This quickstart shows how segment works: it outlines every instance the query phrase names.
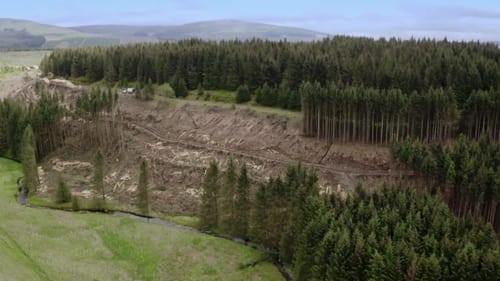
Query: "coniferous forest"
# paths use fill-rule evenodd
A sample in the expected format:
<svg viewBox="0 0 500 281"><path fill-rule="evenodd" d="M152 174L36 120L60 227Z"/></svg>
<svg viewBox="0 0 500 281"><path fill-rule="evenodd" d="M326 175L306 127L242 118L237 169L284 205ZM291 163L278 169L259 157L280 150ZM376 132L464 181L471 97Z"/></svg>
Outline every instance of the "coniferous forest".
<svg viewBox="0 0 500 281"><path fill-rule="evenodd" d="M364 38L335 37L318 42L304 43L253 41L210 42L191 40L174 43L149 44L56 50L42 62L42 70L46 73L93 82L104 80L110 85L144 84L148 89L140 99L151 100L154 93L152 84L171 83L174 89L181 89L183 97L187 95L187 89L236 91L238 104L253 101L261 105L303 111L303 134L333 143L360 143L390 145L393 157L417 172L418 177L429 192L419 192L402 186L384 187L370 194L361 186L345 197L321 193L316 173L301 166L290 166L286 175L258 183L252 182L245 165L238 166L231 159L223 173L213 161L205 174L200 209L200 226L203 230L246 240L263 246L291 268L296 280L500 280L500 246L496 232L500 231L500 169L500 51L497 46L472 42L454 42L427 40L375 40ZM31 163L23 154L23 139L28 139L32 130L37 157L42 157L53 150L67 138L74 137L89 145L102 148L104 153L121 147L120 116L115 107L118 96L109 90L91 89L78 97L74 106L62 107L60 95L42 92L39 102L26 106L5 99L0 105L0 129L7 133L0 136L0 154ZM141 213L150 212L147 197L147 162L141 168ZM64 130L63 115L74 117L73 130ZM98 152L101 163L105 157Z"/></svg>
<svg viewBox="0 0 500 281"><path fill-rule="evenodd" d="M317 174L300 166L290 166L284 178L273 178L259 185L254 195L250 197L246 169L243 165L239 176L232 160L223 176L219 174L217 164L213 162L206 174L200 215L202 225L206 229L253 241L277 252L281 259L292 266L295 280L500 280L500 248L494 231L490 224L477 224L470 215L462 219L456 218L440 197L424 194L400 187L389 188L385 187L374 193L366 193L360 185L353 194L345 198L335 195L320 195Z"/></svg>
<svg viewBox="0 0 500 281"><path fill-rule="evenodd" d="M246 85L255 97L255 102L267 106L273 106L296 110L304 109L304 133L331 141L344 142L351 141L384 144L403 139L408 136L428 141L443 141L462 133L472 138L478 138L482 133L490 132L494 139L500 139L500 51L496 45L476 42L455 42L428 40L407 40L334 37L319 42L307 43L272 42L256 40L246 41L207 42L194 39L175 43L147 44L121 46L106 48L90 48L59 50L52 53L41 65L44 72L66 77L82 78L89 82L104 80L111 83L139 82L143 84L150 80L158 84L174 81L181 81L189 89L196 89L200 84L205 89L235 90L242 85Z"/></svg>
<svg viewBox="0 0 500 281"><path fill-rule="evenodd" d="M36 158L41 159L49 153L61 147L67 137L76 137L80 139L79 143L89 146L95 145L109 149L119 149L120 138L119 129L121 125L118 115L112 112L119 96L112 94L110 90L106 91L95 89L83 93L78 98L74 106L64 106L64 95L55 92L50 92L39 84L36 88L37 94L40 98L36 101L26 104L9 99L0 100L0 150L0 156L21 160L23 133L28 125L33 129ZM66 127L62 117L69 117L82 120L79 127ZM83 120L94 121L87 122Z"/></svg>
<svg viewBox="0 0 500 281"><path fill-rule="evenodd" d="M470 216L479 221L490 223L500 232L500 207L498 203L500 196L500 144L493 141L489 134L485 134L477 141L468 139L462 135L453 143L449 145L423 143L417 140L407 139L392 146L392 153L394 157L411 168L419 172L422 177L428 179L425 184L432 192L440 191L446 195L450 207L456 215L462 218Z"/></svg>

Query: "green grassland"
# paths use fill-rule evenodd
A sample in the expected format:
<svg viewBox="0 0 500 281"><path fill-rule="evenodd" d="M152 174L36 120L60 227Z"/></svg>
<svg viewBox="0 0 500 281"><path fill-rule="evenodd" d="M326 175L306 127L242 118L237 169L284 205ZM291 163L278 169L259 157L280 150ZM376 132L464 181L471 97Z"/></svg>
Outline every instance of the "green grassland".
<svg viewBox="0 0 500 281"><path fill-rule="evenodd" d="M300 120L302 117L302 112L295 111L274 107L267 107L256 104L254 100L247 103L240 104L236 104L236 92L232 91L216 90L205 90L203 95L199 95L195 89L194 91L190 91L189 95L184 99L178 99L172 100L174 103L203 105L207 106L214 105L226 108L230 108L247 109L252 110L258 113L275 115L289 118L292 120Z"/></svg>
<svg viewBox="0 0 500 281"><path fill-rule="evenodd" d="M15 181L21 175L19 164L0 158L0 280L232 280L283 280L277 269L271 263L261 262L254 266L244 266L262 259L261 253L250 248L225 240L201 234L141 222L130 218L90 213L74 213L24 207L17 204L14 197L16 186Z"/></svg>

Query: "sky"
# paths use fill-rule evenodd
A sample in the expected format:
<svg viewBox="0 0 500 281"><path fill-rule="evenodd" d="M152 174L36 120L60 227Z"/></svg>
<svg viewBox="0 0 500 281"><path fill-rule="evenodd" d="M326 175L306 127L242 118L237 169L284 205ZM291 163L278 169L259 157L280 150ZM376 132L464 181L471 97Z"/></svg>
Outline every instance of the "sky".
<svg viewBox="0 0 500 281"><path fill-rule="evenodd" d="M306 28L331 34L354 35L376 37L395 37L404 38L417 37L446 38L454 40L500 41L500 1L496 0L385 0L346 0L342 1L334 0L237 0L233 1L205 0L87 0L79 1L57 0L16 0L3 2L0 11L0 18L26 19L44 23L65 26L101 24L167 25L218 19L235 19Z"/></svg>

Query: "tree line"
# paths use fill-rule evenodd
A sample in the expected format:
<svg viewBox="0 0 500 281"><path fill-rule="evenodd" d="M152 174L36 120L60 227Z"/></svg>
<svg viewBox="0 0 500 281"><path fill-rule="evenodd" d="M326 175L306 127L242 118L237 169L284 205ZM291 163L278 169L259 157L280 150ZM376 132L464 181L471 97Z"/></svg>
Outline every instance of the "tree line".
<svg viewBox="0 0 500 281"><path fill-rule="evenodd" d="M22 137L26 127L30 125L36 141L35 151L38 160L60 146L64 138L63 130L60 122L64 114L65 110L60 104L62 96L56 93L50 93L41 87L36 87L37 96L39 96L39 100L33 103L27 105L8 99L0 100L0 156L20 160Z"/></svg>
<svg viewBox="0 0 500 281"><path fill-rule="evenodd" d="M123 146L122 134L123 124L120 112L116 108L119 96L117 92L113 92L110 88L106 89L96 88L85 89L77 98L75 104L70 106L69 115L76 121L72 123L73 128L67 133L79 140L72 145L78 145L83 148L94 149L96 146L107 153L113 153L121 151Z"/></svg>
<svg viewBox="0 0 500 281"><path fill-rule="evenodd" d="M427 141L440 141L449 139L454 135L461 121L455 96L452 91L440 88L433 89L420 93L414 92L408 95L397 89L381 90L359 86L340 86L335 83L331 83L324 87L319 83L304 82L299 88L299 92L303 99L304 127L304 134L325 139L329 142L357 142L386 144L401 140L409 137Z"/></svg>
<svg viewBox="0 0 500 281"><path fill-rule="evenodd" d="M500 232L500 208L499 204L500 194L500 144L494 141L489 134L485 134L478 140L471 140L462 135L454 142L450 144L430 144L410 139L394 144L392 148L392 156L421 174L424 177L432 180L426 183L434 188L442 190L447 196L449 205L456 215L462 218L470 216L478 220L492 224L496 230Z"/></svg>
<svg viewBox="0 0 500 281"><path fill-rule="evenodd" d="M290 166L284 178L277 177L260 184L252 193L246 169L243 165L238 176L234 163L230 160L226 173L221 174L215 162L211 164L205 175L200 212L201 224L204 229L210 230L253 241L278 252L281 259L292 267L295 280L500 280L500 246L495 233L490 225L474 222L469 215L463 220L455 218L441 198L426 193L418 194L414 191L403 187L383 188L371 194L358 187L354 193L342 198L337 195L320 194L316 172L299 166Z"/></svg>
<svg viewBox="0 0 500 281"><path fill-rule="evenodd" d="M151 79L153 83L161 84L180 78L189 90L194 90L201 84L205 89L214 90L224 89L234 91L241 85L247 85L253 93L265 84L272 88L289 88L291 93L297 90L303 81L318 82L325 87L330 81L342 85L353 85L382 90L399 89L408 95L414 91L421 93L433 88L451 89L456 96L457 104L461 109L473 91L494 89L498 88L500 79L500 51L496 45L476 42L450 42L446 40L414 39L409 40L357 38L342 36L338 36L315 42L272 42L259 40L210 42L196 39L165 43L55 50L52 54L43 61L41 67L44 72L66 77L83 78L90 82L104 80L113 83L119 82L124 83L137 81L143 84Z"/></svg>
<svg viewBox="0 0 500 281"><path fill-rule="evenodd" d="M84 78L91 82L101 80L113 83L138 81L140 85L171 82L177 97L185 97L188 89L237 90L237 101L246 103L250 99L239 90L247 88L257 104L294 110L304 110L304 133L331 141L342 142L353 141L382 144L402 140L408 136L428 141L438 140L443 141L462 133L476 138L488 130L495 139L500 139L500 51L496 45L473 42L455 42L428 40L394 40L342 37L334 37L317 42L307 43L271 42L257 40L245 41L208 42L199 40L189 40L172 43L130 45L126 46L85 48L55 51L43 61L42 68L45 73L51 72L65 77Z"/></svg>

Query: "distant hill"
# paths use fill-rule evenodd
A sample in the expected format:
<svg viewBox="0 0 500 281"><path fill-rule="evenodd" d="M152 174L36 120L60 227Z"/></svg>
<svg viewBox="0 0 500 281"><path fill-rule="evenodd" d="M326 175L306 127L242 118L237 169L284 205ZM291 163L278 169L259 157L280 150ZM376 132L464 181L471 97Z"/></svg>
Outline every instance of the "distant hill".
<svg viewBox="0 0 500 281"><path fill-rule="evenodd" d="M0 19L0 33L3 35L8 33L9 37L0 36L2 43L0 47L2 49L44 48L52 48L71 47L97 45L109 45L119 43L119 40L112 38L107 38L100 35L96 35L79 32L72 29L38 23L26 20L10 19ZM45 39L42 44L33 46L32 42L40 39L41 36ZM23 44L26 40L31 41L27 44Z"/></svg>
<svg viewBox="0 0 500 281"><path fill-rule="evenodd" d="M212 21L197 22L182 25L168 26L138 26L116 25L107 25L87 26L71 27L77 31L96 34L108 37L119 38L122 43L137 42L141 42L172 41L193 38L198 38L208 40L223 40L238 39L242 40L256 38L278 41L286 38L289 41L310 41L323 39L327 34L305 29L242 21L234 20L216 20Z"/></svg>
<svg viewBox="0 0 500 281"><path fill-rule="evenodd" d="M0 50L16 49L20 49L39 48L45 44L46 40L44 36L37 35L33 35L29 33L24 30L4 29L5 30L0 30Z"/></svg>
<svg viewBox="0 0 500 281"><path fill-rule="evenodd" d="M38 23L26 20L10 19L0 19L0 50L11 49L58 48L89 46L97 46L117 44L145 42L173 41L192 38L198 38L208 40L225 40L238 39L243 40L256 38L268 40L308 41L319 40L327 36L327 34L305 29L233 20L221 20L198 22L181 25L163 26L102 25L86 26L80 26L68 28Z"/></svg>

